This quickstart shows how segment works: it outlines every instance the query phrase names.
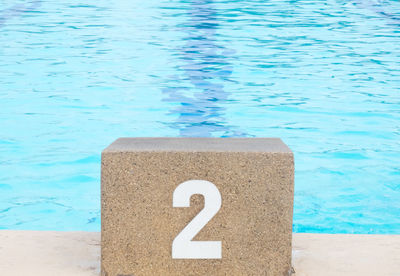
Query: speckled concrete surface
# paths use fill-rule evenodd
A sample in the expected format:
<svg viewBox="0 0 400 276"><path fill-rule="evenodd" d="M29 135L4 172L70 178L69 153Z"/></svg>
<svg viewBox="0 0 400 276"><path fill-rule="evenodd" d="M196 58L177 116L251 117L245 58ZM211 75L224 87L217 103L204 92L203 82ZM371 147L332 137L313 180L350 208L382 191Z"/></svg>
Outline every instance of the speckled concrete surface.
<svg viewBox="0 0 400 276"><path fill-rule="evenodd" d="M100 233L74 232L16 231L0 230L0 275L15 276L24 276L28 275L35 276L100 276ZM400 235L352 235L300 234L293 234L293 265L297 276L400 276ZM212 271L203 276L213 276Z"/></svg>
<svg viewBox="0 0 400 276"><path fill-rule="evenodd" d="M102 268L106 276L128 275L143 276L149 275L178 276L201 275L213 275L280 276L287 275L290 269L292 228L294 165L292 153L280 139L254 138L255 139L229 138L132 138L118 140L105 150L102 155ZM173 259L171 255L171 247L173 240L203 207L203 201L200 196L193 195L190 208L172 208L172 194L179 184L194 179L206 180L215 184L222 196L222 207L218 212L193 240L203 241L222 241L222 259Z"/></svg>

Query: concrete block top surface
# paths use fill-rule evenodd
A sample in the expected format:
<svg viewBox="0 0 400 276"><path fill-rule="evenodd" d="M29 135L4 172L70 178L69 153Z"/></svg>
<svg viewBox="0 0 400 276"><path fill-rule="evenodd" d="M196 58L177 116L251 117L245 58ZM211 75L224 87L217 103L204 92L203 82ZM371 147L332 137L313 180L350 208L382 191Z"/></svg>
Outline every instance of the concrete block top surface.
<svg viewBox="0 0 400 276"><path fill-rule="evenodd" d="M142 152L146 151L189 152L257 152L282 153L293 154L287 145L278 138L119 138L104 150L103 153L122 152Z"/></svg>

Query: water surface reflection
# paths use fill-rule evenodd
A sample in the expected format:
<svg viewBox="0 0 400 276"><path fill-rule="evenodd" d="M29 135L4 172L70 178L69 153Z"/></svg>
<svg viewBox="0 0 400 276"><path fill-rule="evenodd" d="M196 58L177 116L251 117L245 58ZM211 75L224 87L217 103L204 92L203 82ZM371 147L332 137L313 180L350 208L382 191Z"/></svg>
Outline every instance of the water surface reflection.
<svg viewBox="0 0 400 276"><path fill-rule="evenodd" d="M173 127L180 129L180 136L199 136L204 137L216 135L217 136L246 136L243 132L235 129L227 123L224 117L225 108L221 106L229 100L229 94L224 87L224 82L233 82L229 78L232 73L233 67L229 62L227 57L235 52L217 43L216 34L219 24L217 18L217 11L213 8L211 0L197 0L191 2L189 10L187 12L189 19L182 27L182 31L186 34L184 38L186 42L184 46L179 50L179 58L182 64L179 71L184 73L179 78L180 82L185 83L190 83L190 88L178 87L170 87L162 90L167 96L164 101L177 102L180 106L170 111L174 114L178 114L177 120L173 123Z"/></svg>

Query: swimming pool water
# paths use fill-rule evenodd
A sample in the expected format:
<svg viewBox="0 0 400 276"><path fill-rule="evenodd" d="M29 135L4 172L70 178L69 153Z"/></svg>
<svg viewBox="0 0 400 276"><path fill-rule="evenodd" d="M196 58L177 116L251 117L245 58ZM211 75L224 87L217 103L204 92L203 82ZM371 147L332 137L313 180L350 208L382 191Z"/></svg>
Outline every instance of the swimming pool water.
<svg viewBox="0 0 400 276"><path fill-rule="evenodd" d="M207 0L167 1L121 1L87 0L84 5L69 1L19 1L3 0L0 6L0 229L63 230L100 231L100 151L117 138L143 136L281 137L294 151L296 163L294 225L295 232L400 234L400 1L345 0L307 1L217 1Z"/></svg>

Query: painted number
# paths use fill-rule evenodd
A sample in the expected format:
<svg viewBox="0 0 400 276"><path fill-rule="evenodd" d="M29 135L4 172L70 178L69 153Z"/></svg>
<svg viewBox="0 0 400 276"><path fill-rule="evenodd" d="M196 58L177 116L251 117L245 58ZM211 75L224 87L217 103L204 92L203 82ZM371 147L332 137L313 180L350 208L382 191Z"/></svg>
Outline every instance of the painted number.
<svg viewBox="0 0 400 276"><path fill-rule="evenodd" d="M195 194L200 194L204 196L204 208L198 214L175 238L172 244L172 258L177 259L221 259L222 256L221 241L191 241L200 231L217 213L221 207L221 194L215 185L209 181L201 180L190 180L180 184L175 190L173 194L173 207L190 207L190 197Z"/></svg>

